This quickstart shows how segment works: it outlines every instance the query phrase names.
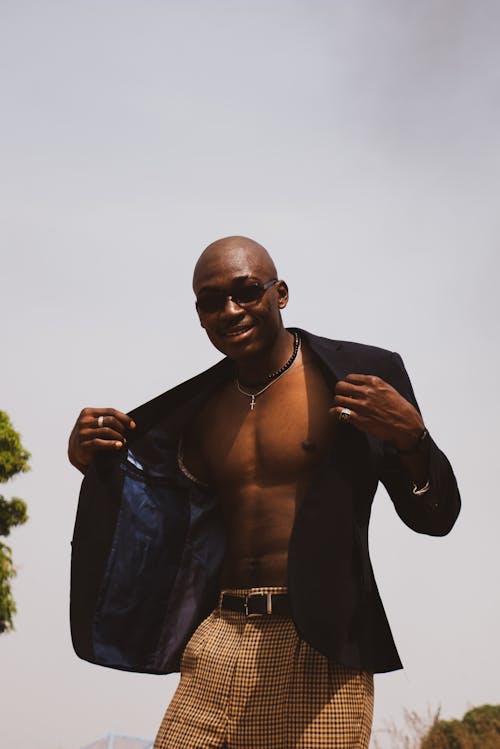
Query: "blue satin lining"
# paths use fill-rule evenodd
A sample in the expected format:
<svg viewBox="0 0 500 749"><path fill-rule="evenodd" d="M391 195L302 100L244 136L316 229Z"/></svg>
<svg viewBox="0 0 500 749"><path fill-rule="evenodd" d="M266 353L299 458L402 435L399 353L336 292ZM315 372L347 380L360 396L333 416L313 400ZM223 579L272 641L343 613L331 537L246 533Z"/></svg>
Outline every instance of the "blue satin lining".
<svg viewBox="0 0 500 749"><path fill-rule="evenodd" d="M159 467L154 465L153 476L148 475L144 458L129 454L127 462L121 467L124 472L121 505L108 564L101 588L93 630L95 655L102 664L130 670L147 670L160 673L176 668L175 659L199 621L215 605L218 588L218 576L224 553L224 536L216 499L177 468L176 455L171 449L162 468L163 477L158 477Z"/></svg>

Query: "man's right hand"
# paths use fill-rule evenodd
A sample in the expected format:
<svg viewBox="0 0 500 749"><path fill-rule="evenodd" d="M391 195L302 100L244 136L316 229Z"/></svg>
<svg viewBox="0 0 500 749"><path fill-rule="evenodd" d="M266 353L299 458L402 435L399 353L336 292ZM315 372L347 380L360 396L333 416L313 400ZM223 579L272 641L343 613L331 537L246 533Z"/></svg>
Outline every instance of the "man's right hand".
<svg viewBox="0 0 500 749"><path fill-rule="evenodd" d="M112 408L84 408L81 412L70 435L68 449L68 456L71 463L84 474L96 452L112 452L121 449L126 442L126 430L135 428L135 424L128 415Z"/></svg>

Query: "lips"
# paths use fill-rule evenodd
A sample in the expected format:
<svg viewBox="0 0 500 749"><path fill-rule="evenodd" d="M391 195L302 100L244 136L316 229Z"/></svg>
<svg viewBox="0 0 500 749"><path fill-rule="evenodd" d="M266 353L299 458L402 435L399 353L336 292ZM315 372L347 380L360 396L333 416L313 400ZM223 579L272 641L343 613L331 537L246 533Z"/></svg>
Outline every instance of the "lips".
<svg viewBox="0 0 500 749"><path fill-rule="evenodd" d="M246 325L244 326L240 326L232 328L222 332L222 335L226 338L232 338L236 339L244 335L253 329L254 325Z"/></svg>

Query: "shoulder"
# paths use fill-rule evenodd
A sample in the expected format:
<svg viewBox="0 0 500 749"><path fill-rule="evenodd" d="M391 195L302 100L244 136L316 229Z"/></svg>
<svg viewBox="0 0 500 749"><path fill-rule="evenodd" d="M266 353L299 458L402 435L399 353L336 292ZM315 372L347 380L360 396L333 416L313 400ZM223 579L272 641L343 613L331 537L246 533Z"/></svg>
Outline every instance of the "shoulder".
<svg viewBox="0 0 500 749"><path fill-rule="evenodd" d="M343 379L348 373L360 373L378 376L390 382L397 382L406 375L401 357L397 353L381 347L357 342L342 340L337 340L315 335L305 331L301 331L304 339L314 352L339 379Z"/></svg>
<svg viewBox="0 0 500 749"><path fill-rule="evenodd" d="M363 343L342 340L336 342L339 350L348 351L359 356L363 356L375 359L392 357L394 352L390 350L377 346Z"/></svg>
<svg viewBox="0 0 500 749"><path fill-rule="evenodd" d="M208 369L181 383L144 404L128 412L137 424L137 432L148 429L154 424L163 421L166 417L170 420L174 412L178 412L182 419L184 406L188 404L203 402L207 395L230 377L233 370L233 365L228 359L224 359ZM142 430L138 428L141 424Z"/></svg>
<svg viewBox="0 0 500 749"><path fill-rule="evenodd" d="M390 360L395 357L399 357L399 355L393 351L378 346L357 342L337 339L333 339L317 335L301 329L301 333L313 348L321 348L330 352L337 351L357 357L375 361L384 360Z"/></svg>

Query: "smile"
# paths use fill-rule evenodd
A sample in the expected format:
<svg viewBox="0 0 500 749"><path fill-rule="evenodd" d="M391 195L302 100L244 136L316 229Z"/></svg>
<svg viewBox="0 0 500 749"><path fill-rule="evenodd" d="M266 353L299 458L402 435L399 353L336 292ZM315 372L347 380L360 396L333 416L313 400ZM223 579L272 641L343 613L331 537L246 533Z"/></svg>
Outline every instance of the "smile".
<svg viewBox="0 0 500 749"><path fill-rule="evenodd" d="M253 329L253 325L246 326L242 326L237 328L234 328L224 332L223 335L226 337L233 337L235 338L243 335Z"/></svg>

